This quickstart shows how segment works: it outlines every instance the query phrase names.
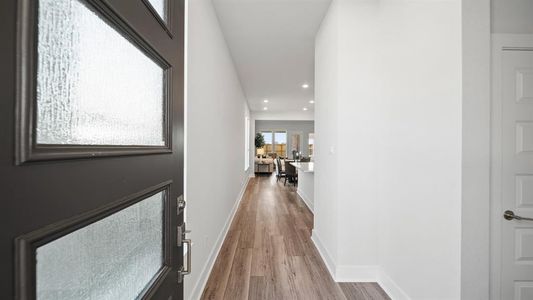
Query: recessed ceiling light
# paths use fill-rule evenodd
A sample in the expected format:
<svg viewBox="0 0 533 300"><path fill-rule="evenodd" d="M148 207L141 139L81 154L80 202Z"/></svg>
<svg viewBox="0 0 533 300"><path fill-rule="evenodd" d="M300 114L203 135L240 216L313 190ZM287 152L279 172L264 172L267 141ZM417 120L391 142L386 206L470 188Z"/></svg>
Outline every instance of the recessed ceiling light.
<svg viewBox="0 0 533 300"><path fill-rule="evenodd" d="M306 111L309 109L305 107L304 106L303 110Z"/></svg>
<svg viewBox="0 0 533 300"><path fill-rule="evenodd" d="M310 100L309 103L314 104L316 102L314 100Z"/></svg>
<svg viewBox="0 0 533 300"><path fill-rule="evenodd" d="M263 110L266 110L264 111L268 110L268 107L264 107Z"/></svg>
<svg viewBox="0 0 533 300"><path fill-rule="evenodd" d="M268 99L264 99L263 101L264 103L268 103L270 101Z"/></svg>
<svg viewBox="0 0 533 300"><path fill-rule="evenodd" d="M306 83L302 85L302 88L306 89L309 88L309 84Z"/></svg>

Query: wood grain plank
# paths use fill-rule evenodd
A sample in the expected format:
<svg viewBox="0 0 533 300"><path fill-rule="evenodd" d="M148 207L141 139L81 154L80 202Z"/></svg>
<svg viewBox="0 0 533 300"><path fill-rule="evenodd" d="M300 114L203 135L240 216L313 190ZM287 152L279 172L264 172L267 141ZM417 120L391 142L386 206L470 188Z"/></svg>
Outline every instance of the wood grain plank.
<svg viewBox="0 0 533 300"><path fill-rule="evenodd" d="M359 286L362 286L363 288L370 297L371 299L378 300L389 300L391 299L386 293L379 285L378 283L373 282L371 283L359 283Z"/></svg>
<svg viewBox="0 0 533 300"><path fill-rule="evenodd" d="M391 300L388 296L377 283L338 283L345 295L348 299L367 300Z"/></svg>
<svg viewBox="0 0 533 300"><path fill-rule="evenodd" d="M265 222L259 219L259 216L256 215L255 234L254 238L254 242L253 247L259 249L263 247L263 235L265 232Z"/></svg>
<svg viewBox="0 0 533 300"><path fill-rule="evenodd" d="M266 253L267 267L265 271L265 276L269 282L272 288L270 297L273 299L296 299L296 293L294 290L292 282L293 280L290 276L288 265L288 257L284 245L283 236L271 236L270 238L271 242Z"/></svg>
<svg viewBox="0 0 533 300"><path fill-rule="evenodd" d="M265 278L262 276L252 276L250 280L250 284L248 296L248 299L255 300L265 300L267 299L266 288L267 283Z"/></svg>
<svg viewBox="0 0 533 300"><path fill-rule="evenodd" d="M282 226L284 241L285 248L288 256L303 256L305 253L301 241L298 237L298 235L296 231L297 229L292 217L288 216L283 216L285 217L280 218L280 225Z"/></svg>
<svg viewBox="0 0 533 300"><path fill-rule="evenodd" d="M251 266L252 254L252 248L237 248L235 255L238 259L235 259L231 268L231 271L224 296L224 299L233 299L237 300L242 299L248 299L248 295L249 289Z"/></svg>
<svg viewBox="0 0 533 300"><path fill-rule="evenodd" d="M341 288L347 299L362 300L369 300L363 291L354 283L338 283Z"/></svg>
<svg viewBox="0 0 533 300"><path fill-rule="evenodd" d="M223 299L225 293L226 287L237 248L240 234L240 231L234 231L230 230L222 247L215 263L203 292L202 299Z"/></svg>
<svg viewBox="0 0 533 300"><path fill-rule="evenodd" d="M252 263L251 276L257 277L262 276L260 277L265 276L266 270L268 266L263 252L263 248L253 248L252 253Z"/></svg>
<svg viewBox="0 0 533 300"><path fill-rule="evenodd" d="M242 232L241 233L239 243L240 248L254 248L255 238L256 216L256 211L251 210L246 212L244 218L243 217L244 225L238 229Z"/></svg>
<svg viewBox="0 0 533 300"><path fill-rule="evenodd" d="M319 286L314 283L310 273L307 269L304 257L300 256L289 257L289 264L293 273L295 285L297 288L298 299L305 299L312 300L317 299L322 299L323 293L319 290Z"/></svg>

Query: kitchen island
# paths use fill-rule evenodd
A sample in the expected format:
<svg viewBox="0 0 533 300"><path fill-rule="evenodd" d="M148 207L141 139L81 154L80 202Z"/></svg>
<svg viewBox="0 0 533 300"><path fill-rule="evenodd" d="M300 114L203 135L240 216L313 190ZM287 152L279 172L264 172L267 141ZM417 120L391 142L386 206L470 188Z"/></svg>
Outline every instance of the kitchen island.
<svg viewBox="0 0 533 300"><path fill-rule="evenodd" d="M291 163L298 171L298 184L297 193L303 200L310 210L313 212L314 208L314 162L293 162Z"/></svg>

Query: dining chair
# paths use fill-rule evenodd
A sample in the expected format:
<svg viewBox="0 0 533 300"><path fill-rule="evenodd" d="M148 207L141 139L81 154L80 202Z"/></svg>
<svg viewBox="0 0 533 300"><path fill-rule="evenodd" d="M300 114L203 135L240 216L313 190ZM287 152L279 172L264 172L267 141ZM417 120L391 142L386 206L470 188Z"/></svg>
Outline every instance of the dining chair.
<svg viewBox="0 0 533 300"><path fill-rule="evenodd" d="M288 162L286 160L285 165L285 178L284 185L286 185L287 181L288 180L294 184L295 187L297 184L298 178L298 174L296 168Z"/></svg>
<svg viewBox="0 0 533 300"><path fill-rule="evenodd" d="M283 172L281 160L278 156L276 159L276 171L277 181L279 181L281 177L286 177L286 174L284 170Z"/></svg>

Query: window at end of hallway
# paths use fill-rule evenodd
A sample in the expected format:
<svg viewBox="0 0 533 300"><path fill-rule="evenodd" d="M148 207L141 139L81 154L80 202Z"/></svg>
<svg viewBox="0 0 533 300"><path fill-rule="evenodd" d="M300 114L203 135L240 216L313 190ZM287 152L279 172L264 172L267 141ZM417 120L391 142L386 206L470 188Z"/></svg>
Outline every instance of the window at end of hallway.
<svg viewBox="0 0 533 300"><path fill-rule="evenodd" d="M278 131L274 133L274 145L275 143L274 152L280 157L287 157L287 146L286 148L287 142L287 132L283 131Z"/></svg>
<svg viewBox="0 0 533 300"><path fill-rule="evenodd" d="M263 135L265 143L264 147L262 148L263 150L263 155L266 155L273 152L273 132L271 131L262 131L261 134Z"/></svg>

